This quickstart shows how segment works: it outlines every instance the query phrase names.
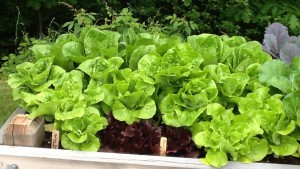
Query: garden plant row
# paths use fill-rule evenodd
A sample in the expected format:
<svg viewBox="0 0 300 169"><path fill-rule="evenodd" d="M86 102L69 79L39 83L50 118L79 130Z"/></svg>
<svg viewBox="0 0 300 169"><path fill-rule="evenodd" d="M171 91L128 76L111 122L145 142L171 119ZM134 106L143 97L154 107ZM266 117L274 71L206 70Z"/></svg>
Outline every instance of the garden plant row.
<svg viewBox="0 0 300 169"><path fill-rule="evenodd" d="M159 150L159 138L165 135L168 139L167 155L174 155L190 157L201 157L201 162L217 167L221 167L227 164L228 160L246 162L260 161L271 153L277 156L294 156L299 157L300 123L300 58L290 58L289 63L276 59L264 51L260 43L255 41L246 41L244 37L237 36L229 37L225 35L204 34L189 36L185 39L180 37L153 33L138 32L133 29L129 29L121 34L117 32L105 30L100 30L94 26L83 28L79 35L70 33L60 35L53 44L34 45L31 49L35 58L34 62L26 62L17 66L17 72L9 76L8 82L13 90L14 99L19 100L21 105L29 114L31 119L42 115L48 123L54 123L56 129L61 132L61 144L63 148L72 150L93 151L109 151L148 154L157 154ZM265 40L265 50L271 50L272 45ZM276 29L270 27L272 34L277 38ZM292 38L294 42L300 42L300 37L286 37Z"/></svg>

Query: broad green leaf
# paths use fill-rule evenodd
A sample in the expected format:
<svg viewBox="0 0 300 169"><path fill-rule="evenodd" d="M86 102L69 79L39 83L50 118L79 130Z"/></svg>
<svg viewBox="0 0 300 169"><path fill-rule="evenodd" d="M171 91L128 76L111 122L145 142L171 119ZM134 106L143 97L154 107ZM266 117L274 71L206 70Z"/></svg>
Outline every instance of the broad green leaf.
<svg viewBox="0 0 300 169"><path fill-rule="evenodd" d="M17 66L16 68L18 73L10 74L8 80L8 85L13 89L18 88L18 87L27 83L30 83L31 79L30 73L31 74L30 70L33 66L33 64L28 62L25 62Z"/></svg>
<svg viewBox="0 0 300 169"><path fill-rule="evenodd" d="M85 61L79 65L78 69L84 72L94 79L100 84L109 82L109 78L111 78L112 74L119 69L123 62L123 59L119 57L114 57L107 59L106 59L102 57L96 57L98 58L90 59Z"/></svg>
<svg viewBox="0 0 300 169"><path fill-rule="evenodd" d="M222 57L223 53L223 44L221 39L219 36L211 34L203 34L199 35L189 36L187 39L188 44L192 46L191 47L202 55L203 59L203 66L209 65L212 64L217 64L219 60Z"/></svg>
<svg viewBox="0 0 300 169"><path fill-rule="evenodd" d="M198 78L200 79L193 79L184 86L174 98L175 103L190 109L194 109L203 107L215 100L217 98L218 92L217 87L215 83L212 79L202 79Z"/></svg>
<svg viewBox="0 0 300 169"><path fill-rule="evenodd" d="M61 141L62 147L69 150L80 150L80 146L77 144L71 141L70 138L69 138L67 133L63 133L65 134L62 134Z"/></svg>
<svg viewBox="0 0 300 169"><path fill-rule="evenodd" d="M246 39L244 37L240 36L235 36L229 37L226 35L221 35L221 37L223 41L223 43L229 46L230 47L237 47L245 43L246 43Z"/></svg>
<svg viewBox="0 0 300 169"><path fill-rule="evenodd" d="M225 109L221 104L217 103L210 103L212 104L208 104L207 107L206 113L209 115L214 116L212 117L217 117L222 115L225 110Z"/></svg>
<svg viewBox="0 0 300 169"><path fill-rule="evenodd" d="M31 84L34 85L39 86L45 83L46 83L50 73L51 65L52 67L53 58L42 58L44 59L40 59L35 63L34 64L31 70L30 69L32 78Z"/></svg>
<svg viewBox="0 0 300 169"><path fill-rule="evenodd" d="M269 148L268 141L264 139L261 140L255 137L253 137L250 141L249 139L250 150L246 157L250 162L259 161L260 161L267 156Z"/></svg>
<svg viewBox="0 0 300 169"><path fill-rule="evenodd" d="M59 111L57 110L55 114L55 119L58 120L66 120L71 119L78 118L82 117L85 113L85 108L76 108L78 109L74 109L67 111L69 110Z"/></svg>
<svg viewBox="0 0 300 169"><path fill-rule="evenodd" d="M165 124L177 127L186 126L191 126L202 113L204 112L205 108L206 107L204 107L197 109L187 109L177 104L176 103L174 100L174 94L168 94L162 101L160 107L161 112L163 121Z"/></svg>
<svg viewBox="0 0 300 169"><path fill-rule="evenodd" d="M211 149L207 151L206 156L205 158L207 162L211 165L215 167L220 168L223 166L224 166L228 163L228 159L225 153L221 151L215 151Z"/></svg>
<svg viewBox="0 0 300 169"><path fill-rule="evenodd" d="M156 107L155 102L151 99L147 99L142 107L137 107L133 109L130 109L126 107L126 106L119 101L116 101L112 108L113 112L113 116L118 120L120 121L124 121L128 124L132 124L132 123L141 119L149 119L153 117L155 115L156 111Z"/></svg>
<svg viewBox="0 0 300 169"><path fill-rule="evenodd" d="M110 31L102 30L100 30L96 28L91 28L83 35L84 37L83 41L84 45L85 53L88 57L96 58L95 57L101 56L106 58L115 57L118 55L118 41L121 35L119 33Z"/></svg>
<svg viewBox="0 0 300 169"><path fill-rule="evenodd" d="M294 131L295 129L295 122L293 120L289 121L287 120L283 122L280 124L279 122L277 126L280 125L278 128L279 128L277 132L278 133L282 135L287 135Z"/></svg>
<svg viewBox="0 0 300 169"><path fill-rule="evenodd" d="M283 99L284 107L286 111L287 117L291 120L295 120L297 125L300 126L300 95L299 91L297 91L289 94Z"/></svg>
<svg viewBox="0 0 300 169"><path fill-rule="evenodd" d="M77 36L74 34L61 34L56 40L55 44L52 46L51 51L51 55L55 56L54 57L54 59L53 64L57 65L68 71L70 71L74 69L74 65L72 60L71 60L67 57L64 56L62 52L62 48L66 43L74 41L75 42L79 41L78 40Z"/></svg>
<svg viewBox="0 0 300 169"><path fill-rule="evenodd" d="M185 66L187 69L198 68L203 61L201 54L200 54L192 48L191 47L189 44L183 43L184 44L180 44L168 50L168 52L164 55L162 57L161 61L161 65L162 69L167 69L171 67L169 66Z"/></svg>
<svg viewBox="0 0 300 169"><path fill-rule="evenodd" d="M244 73L234 73L226 77L221 78L221 90L223 95L230 97L236 97L240 96L243 92L246 85L250 78L249 77L249 76Z"/></svg>
<svg viewBox="0 0 300 169"><path fill-rule="evenodd" d="M129 69L130 67L133 71L134 70L138 69L138 63L139 61L144 55L149 54L156 51L156 47L154 45L150 45L148 46L140 46L133 51L130 57L129 62Z"/></svg>
<svg viewBox="0 0 300 169"><path fill-rule="evenodd" d="M159 55L155 54L147 54L145 55L139 60L138 65L138 70L144 70L148 76L155 78L155 74L156 74L160 67L161 57Z"/></svg>
<svg viewBox="0 0 300 169"><path fill-rule="evenodd" d="M210 135L208 131L204 131L197 133L193 138L193 140L198 148L200 148L204 146L204 147L209 146L209 137Z"/></svg>
<svg viewBox="0 0 300 169"><path fill-rule="evenodd" d="M84 51L83 44L79 42L73 41L67 43L62 46L62 52L64 56L68 58L77 63L81 63L89 58L85 56Z"/></svg>
<svg viewBox="0 0 300 169"><path fill-rule="evenodd" d="M156 111L156 107L155 102L151 99L147 98L149 99L146 99L143 107L139 110L133 110L132 115L135 117L142 119L150 119L155 115Z"/></svg>
<svg viewBox="0 0 300 169"><path fill-rule="evenodd" d="M52 117L53 118L57 108L57 105L55 103L51 102L46 102L44 103L40 103L38 106L37 110L32 112L29 114L29 118L34 119L40 116L47 115L51 115Z"/></svg>
<svg viewBox="0 0 300 169"><path fill-rule="evenodd" d="M271 149L275 154L276 155L281 156L285 156L292 155L298 150L299 146L299 144L295 138L288 136L282 136L281 140L279 145L270 145Z"/></svg>
<svg viewBox="0 0 300 169"><path fill-rule="evenodd" d="M294 138L299 141L300 139L300 127L296 127L294 131L291 133L290 132L290 136ZM299 146L299 148L300 148L300 147Z"/></svg>
<svg viewBox="0 0 300 169"><path fill-rule="evenodd" d="M51 50L52 46L50 45L35 45L30 48L33 52L34 56L38 59L39 59L51 56Z"/></svg>
<svg viewBox="0 0 300 169"><path fill-rule="evenodd" d="M259 82L265 84L269 86L272 86L279 89L280 90L284 93L288 93L292 91L292 83L290 79L288 79L289 70L288 65L281 61L276 59L267 62L262 65L260 70L259 77Z"/></svg>
<svg viewBox="0 0 300 169"><path fill-rule="evenodd" d="M101 88L102 83L97 83L97 81L93 79L91 79L87 87L84 91L84 97L86 101L87 101L89 105L92 105L101 102L99 101L103 101L105 97L105 94Z"/></svg>
<svg viewBox="0 0 300 169"><path fill-rule="evenodd" d="M171 66L167 68L169 69L163 69L159 70L155 77L156 81L157 84L161 87L182 87L184 82L187 80L191 72L186 66Z"/></svg>
<svg viewBox="0 0 300 169"><path fill-rule="evenodd" d="M81 144L80 149L80 150L85 151L90 151L95 152L99 151L100 145L101 145L99 140L100 139L93 135L88 135L88 137L87 141Z"/></svg>
<svg viewBox="0 0 300 169"><path fill-rule="evenodd" d="M71 141L77 144L78 144L82 143L86 141L88 136L87 133L83 133L79 135L75 133L71 132L67 134L69 135L68 136Z"/></svg>
<svg viewBox="0 0 300 169"><path fill-rule="evenodd" d="M128 124L132 124L134 121L138 121L138 119L133 117L130 113L130 110L126 108L126 106L121 103L122 102L116 101L112 108L113 111L112 111L114 118L120 121L124 121Z"/></svg>

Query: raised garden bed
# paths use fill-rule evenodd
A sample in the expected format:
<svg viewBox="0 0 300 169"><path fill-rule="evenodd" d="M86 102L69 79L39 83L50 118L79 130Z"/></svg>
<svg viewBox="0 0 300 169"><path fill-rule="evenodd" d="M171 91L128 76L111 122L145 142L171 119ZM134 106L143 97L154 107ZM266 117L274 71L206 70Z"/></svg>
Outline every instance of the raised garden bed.
<svg viewBox="0 0 300 169"><path fill-rule="evenodd" d="M17 164L20 169L45 168L68 169L81 169L85 168L92 169L115 169L119 168L126 169L144 169L148 168L155 169L169 169L173 168L192 169L212 169L215 167L208 166L203 164L197 159L188 158L168 157L153 156L110 153L92 152L84 152L65 150L60 150L40 148L18 147L2 146L0 148L0 166L3 168L12 164ZM299 169L300 166L294 165L279 164L257 163L246 164L237 162L230 162L222 169L280 169L284 168L289 169Z"/></svg>
<svg viewBox="0 0 300 169"><path fill-rule="evenodd" d="M11 168L12 165L17 165L19 169L45 168L45 167L49 168L64 169L74 169L78 168L101 169L122 168L129 169L144 169L148 168L157 169L169 169L173 168L192 169L213 169L214 167L205 165L196 158L164 157L166 156L137 155L131 154L112 153L102 152L87 152L45 148L29 147L14 146L0 145L0 168L4 169ZM280 169L284 168L293 169L299 169L300 165L278 164L270 163L264 162L247 164L238 162L230 162L225 166L221 168L225 169ZM23 114L26 112L22 109L18 108L1 128L0 131L0 144L3 144L3 130L9 123L10 119L17 114ZM280 161L284 163L288 161Z"/></svg>
<svg viewBox="0 0 300 169"><path fill-rule="evenodd" d="M204 164L219 167L227 166L229 160L247 163L254 162L276 162L275 156L283 159L282 163L293 164L299 165L300 116L299 112L300 94L299 96L300 58L296 58L289 64L274 59L263 51L259 42L252 41L248 42L242 37L233 37L205 34L190 36L185 40L177 37L145 33L137 33L132 29L122 35L117 32L100 30L94 27L87 27L79 34L65 34L58 37L56 42L50 45L36 45L31 48L37 60L33 62L26 62L17 66L17 72L10 75L8 82L14 92L15 99L19 100L22 106L28 113L30 119L43 117L46 123L53 124L53 129L60 132L60 147L69 150L96 152L107 152L149 155L163 154L160 148L160 139L167 138L166 155L180 157L195 157L198 164L202 165L198 159Z"/></svg>

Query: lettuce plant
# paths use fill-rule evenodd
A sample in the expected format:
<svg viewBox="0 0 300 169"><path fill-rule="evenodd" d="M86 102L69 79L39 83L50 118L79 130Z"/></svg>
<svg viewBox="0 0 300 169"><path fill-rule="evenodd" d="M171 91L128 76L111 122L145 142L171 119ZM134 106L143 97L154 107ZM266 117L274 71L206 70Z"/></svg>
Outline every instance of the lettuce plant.
<svg viewBox="0 0 300 169"><path fill-rule="evenodd" d="M142 74L137 70L132 72L132 70L128 68L119 70L119 68L123 62L123 59L119 57L113 57L106 60L105 58L98 58L87 60L81 64L77 67L91 77L90 81L84 93L89 103L94 104L101 102L103 110L107 115L111 110L115 118L121 121L125 121L126 123L131 124L136 121L139 121L139 119L149 119L153 117L156 112L156 106L154 100L150 99L155 90L154 81L150 79Z"/></svg>
<svg viewBox="0 0 300 169"><path fill-rule="evenodd" d="M107 125L108 124L106 118L102 117L101 117L99 112L96 108L92 107L85 108L85 113L83 116L65 120L61 123L61 128L63 133L61 143L64 148L72 150L91 151L98 151L100 147L100 143L98 138L96 137L96 133L100 130L104 129Z"/></svg>
<svg viewBox="0 0 300 169"><path fill-rule="evenodd" d="M278 94L271 96L269 93L268 95L269 89L268 87L263 87L258 89L252 93L250 93L245 97L240 99L239 104L239 109L242 114L247 114L253 118L257 120L263 130L264 130L263 137L268 140L272 152L278 156L282 156L295 155L299 147L299 143L298 143L296 138L291 137L291 133L295 130L296 125L295 124L295 120L289 119L285 110L284 102L281 99L282 95Z"/></svg>
<svg viewBox="0 0 300 169"><path fill-rule="evenodd" d="M147 154L152 155L159 155L160 151L160 147L159 143L162 136L167 138L167 147L166 154L169 156L194 157L195 158L199 157L199 152L191 138L191 134L188 129L162 125L163 126L156 126L153 121L147 120L142 120L139 122L134 122L133 124L129 125L124 122L116 120L110 113L107 118L109 123L106 129L102 130L99 134L102 139L103 147L100 151L112 152L110 151L121 153Z"/></svg>
<svg viewBox="0 0 300 169"><path fill-rule="evenodd" d="M169 144L167 151L169 155L180 155L194 157L199 155L199 150L194 150L195 145L206 152L205 158L200 159L206 164L221 167L227 164L228 160L247 162L260 161L269 153L273 153L278 156L295 155L299 149L300 132L299 105L300 98L299 89L300 76L299 71L300 59L296 58L288 65L279 60L271 60L272 57L263 51L260 44L254 41L246 42L245 38L237 36L233 37L206 34L190 36L185 41L176 36L168 36L160 34L137 33L132 29L125 30L122 35L116 32L101 30L94 27L87 27L82 29L80 34L63 34L52 44L35 46L31 49L36 59L33 63L26 62L17 66L17 72L10 75L8 83L13 89L15 99L21 100L21 104L28 112L31 118L42 116L49 122L54 123L57 130L61 132L61 143L64 149L91 151L98 151L101 145L98 135L99 131L106 149L119 152L142 153L153 154L157 153L158 143L161 136L168 136ZM141 151L141 147L145 147L145 151ZM101 131L107 126L107 130Z"/></svg>
<svg viewBox="0 0 300 169"><path fill-rule="evenodd" d="M227 154L230 155L232 160L236 161L236 160L245 162L258 161L263 159L267 155L269 147L268 143L266 139L260 139L259 135L263 134L264 131L260 128L260 124L256 120L250 116L245 114L234 115L231 109L226 109L221 105L217 103L212 103L207 106L206 113L210 120L206 121L201 121L194 124L191 128L193 139L196 145L200 148L205 147L207 152L205 158L201 159L203 163L212 165L215 167L221 167L227 164L228 159Z"/></svg>
<svg viewBox="0 0 300 169"><path fill-rule="evenodd" d="M131 124L135 121L139 121L139 119L150 119L155 115L156 111L156 105L154 101L151 97L155 90L154 85L145 80L143 76L137 71L132 72L128 71L124 76L123 79L116 79L114 84L103 86L103 90L106 90L106 93L110 93L113 98L112 102L108 101L104 98L103 102L110 106L111 106L112 112L115 118L120 121L124 121L129 124ZM115 92L109 92L111 91L117 91Z"/></svg>
<svg viewBox="0 0 300 169"><path fill-rule="evenodd" d="M218 92L215 82L211 79L194 79L189 82L175 94L168 94L162 101L160 107L161 112L163 121L168 125L177 127L184 126L191 126L197 119L204 110L207 105L212 102L217 98Z"/></svg>
<svg viewBox="0 0 300 169"><path fill-rule="evenodd" d="M259 78L260 82L277 90L283 95L283 102L286 113L287 118L292 121L298 126L295 130L295 132L300 131L299 129L300 125L299 102L298 102L300 98L299 94L300 74L299 75L300 66L299 68L300 59L296 57L292 61L289 65L279 60L274 60L267 62L263 64L261 69ZM299 137L295 137L298 139L299 141Z"/></svg>

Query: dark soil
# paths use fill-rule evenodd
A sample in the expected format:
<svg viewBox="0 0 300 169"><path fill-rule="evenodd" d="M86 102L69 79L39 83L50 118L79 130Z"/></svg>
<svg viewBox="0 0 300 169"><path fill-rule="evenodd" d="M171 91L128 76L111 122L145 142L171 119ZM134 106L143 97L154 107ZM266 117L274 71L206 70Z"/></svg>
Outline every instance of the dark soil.
<svg viewBox="0 0 300 169"><path fill-rule="evenodd" d="M268 155L268 156L264 158L261 162L264 163L268 163L283 164L299 165L300 165L300 158L298 157L289 156L281 157L275 157L272 155Z"/></svg>

